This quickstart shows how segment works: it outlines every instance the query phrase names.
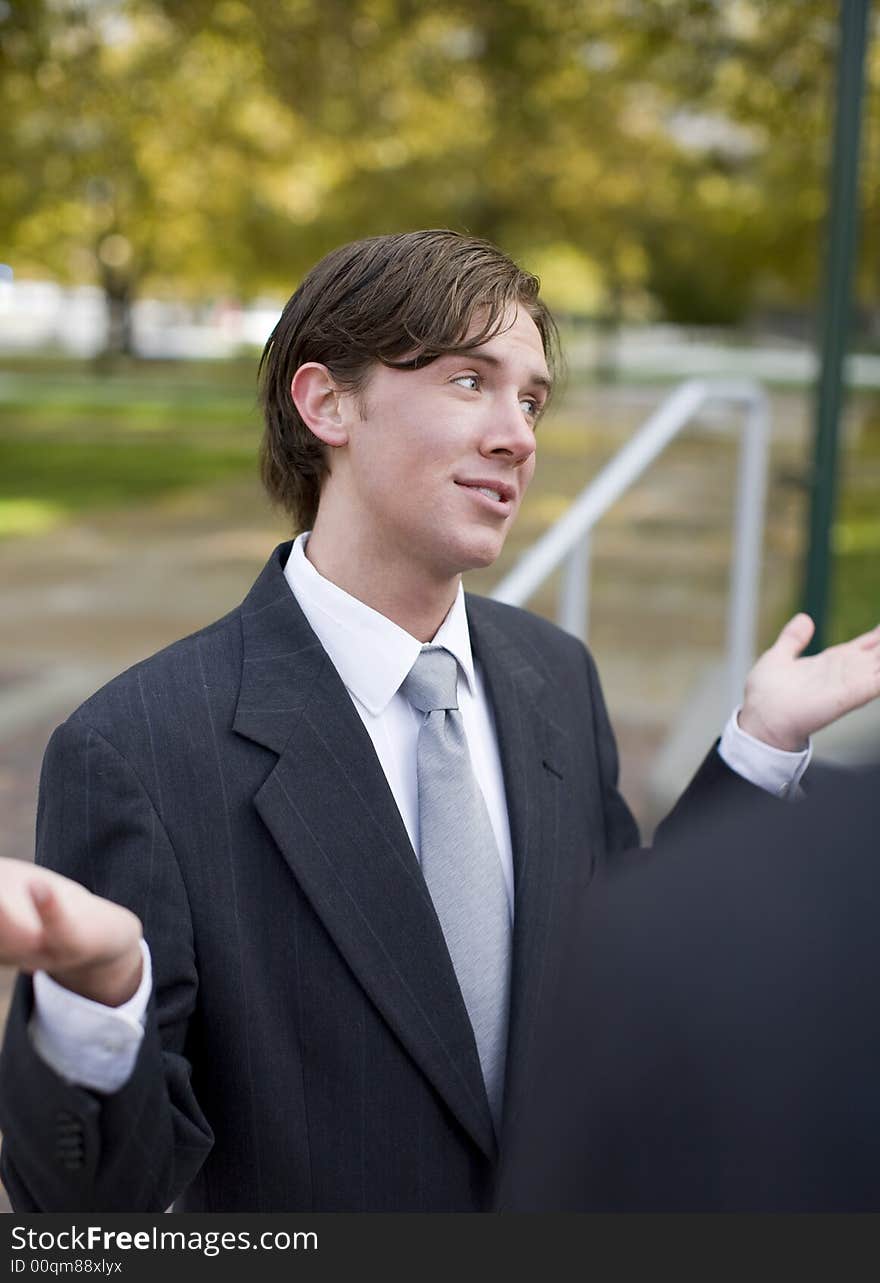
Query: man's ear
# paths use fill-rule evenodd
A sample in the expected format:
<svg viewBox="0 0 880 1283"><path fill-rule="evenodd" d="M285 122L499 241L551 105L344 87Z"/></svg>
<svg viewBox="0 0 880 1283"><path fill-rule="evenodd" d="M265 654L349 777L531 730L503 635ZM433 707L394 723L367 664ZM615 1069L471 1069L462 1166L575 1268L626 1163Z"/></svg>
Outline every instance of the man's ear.
<svg viewBox="0 0 880 1283"><path fill-rule="evenodd" d="M328 367L316 362L308 362L298 368L291 381L291 396L303 421L320 440L331 447L338 447L348 443L348 435L342 401L344 393L337 387Z"/></svg>

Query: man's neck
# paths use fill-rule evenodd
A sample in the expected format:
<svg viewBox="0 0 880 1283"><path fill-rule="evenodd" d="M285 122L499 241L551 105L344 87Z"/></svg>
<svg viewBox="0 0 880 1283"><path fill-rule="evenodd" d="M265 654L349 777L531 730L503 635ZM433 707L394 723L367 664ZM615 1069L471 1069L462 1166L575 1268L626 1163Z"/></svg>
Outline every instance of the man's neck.
<svg viewBox="0 0 880 1283"><path fill-rule="evenodd" d="M341 549L338 544L333 549L322 538L318 525L306 541L305 554L318 573L342 590L387 618L423 643L431 641L442 624L455 600L460 581L460 575L432 582L422 573L407 565L397 565L365 555L362 547Z"/></svg>

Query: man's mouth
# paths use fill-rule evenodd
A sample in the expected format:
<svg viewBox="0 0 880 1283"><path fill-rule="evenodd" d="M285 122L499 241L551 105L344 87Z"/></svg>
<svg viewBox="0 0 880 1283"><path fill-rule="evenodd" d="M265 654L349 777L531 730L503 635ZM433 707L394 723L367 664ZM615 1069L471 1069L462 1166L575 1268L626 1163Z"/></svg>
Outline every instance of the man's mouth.
<svg viewBox="0 0 880 1283"><path fill-rule="evenodd" d="M488 481L476 480L474 481L456 481L456 484L464 488L470 489L484 496L501 508L509 507L515 496L513 488L503 483L492 483Z"/></svg>

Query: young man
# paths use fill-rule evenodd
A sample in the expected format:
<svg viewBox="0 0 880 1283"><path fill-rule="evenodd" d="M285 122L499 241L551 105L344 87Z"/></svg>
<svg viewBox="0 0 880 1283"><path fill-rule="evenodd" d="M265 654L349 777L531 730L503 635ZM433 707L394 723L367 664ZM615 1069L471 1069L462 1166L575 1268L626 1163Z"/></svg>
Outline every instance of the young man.
<svg viewBox="0 0 880 1283"><path fill-rule="evenodd" d="M554 378L554 327L533 279L490 244L441 230L376 238L340 248L317 265L290 300L263 356L264 480L304 534L276 550L240 609L114 679L55 732L46 753L38 817L38 868L5 867L0 958L32 974L18 983L0 1070L5 1182L17 1209L238 1210L478 1210L490 1207L500 1151L517 1121L538 1011L553 981L569 909L594 869L639 841L634 821L618 792L616 752L593 663L581 644L534 615L462 593L460 573L496 559L535 468L535 430ZM721 748L743 773L779 792L802 773L809 731L877 690L877 648L866 638L846 649L851 678L830 680L835 658L796 660L807 639L797 620L753 670L740 720L727 729ZM753 789L713 751L677 811Z"/></svg>

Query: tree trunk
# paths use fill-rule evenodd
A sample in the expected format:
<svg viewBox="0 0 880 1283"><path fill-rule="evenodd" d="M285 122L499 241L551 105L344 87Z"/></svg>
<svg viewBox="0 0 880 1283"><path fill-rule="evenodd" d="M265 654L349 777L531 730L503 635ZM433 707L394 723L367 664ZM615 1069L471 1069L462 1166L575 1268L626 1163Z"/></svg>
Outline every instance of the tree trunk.
<svg viewBox="0 0 880 1283"><path fill-rule="evenodd" d="M135 282L132 276L117 269L103 267L101 283L104 291L108 318L107 337L105 347L99 358L99 364L111 365L121 358L134 356L132 314L132 307L135 295Z"/></svg>

